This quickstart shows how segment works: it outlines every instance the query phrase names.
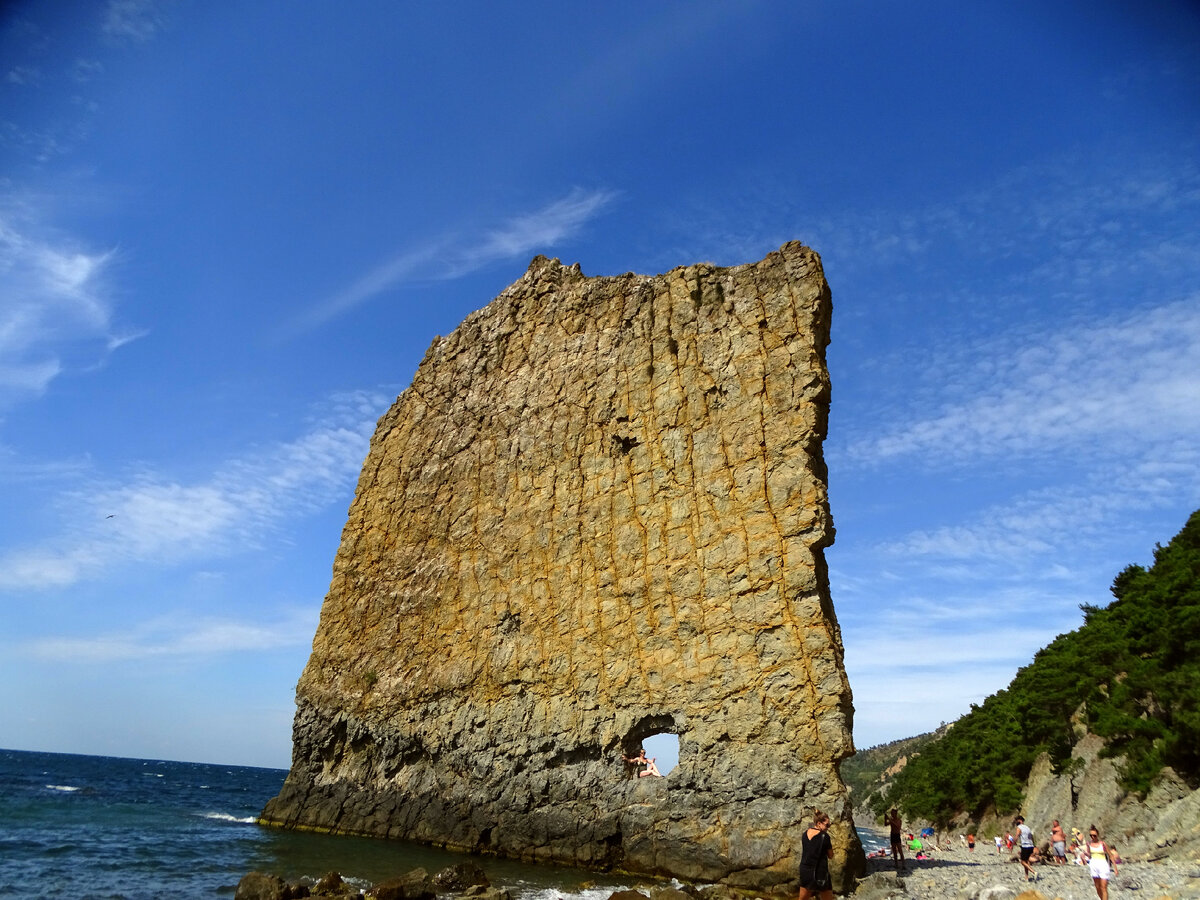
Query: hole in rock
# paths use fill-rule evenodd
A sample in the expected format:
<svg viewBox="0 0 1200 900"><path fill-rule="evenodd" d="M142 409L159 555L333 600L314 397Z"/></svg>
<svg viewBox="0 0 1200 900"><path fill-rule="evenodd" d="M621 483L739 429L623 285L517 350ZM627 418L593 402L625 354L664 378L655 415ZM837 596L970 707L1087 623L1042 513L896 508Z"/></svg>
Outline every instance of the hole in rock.
<svg viewBox="0 0 1200 900"><path fill-rule="evenodd" d="M671 714L658 713L644 716L632 726L621 741L622 752L625 758L625 776L629 778L651 777L642 773L650 770L635 761L640 751L644 752L647 758L654 758L658 775L666 776L678 764L679 750L678 728Z"/></svg>
<svg viewBox="0 0 1200 900"><path fill-rule="evenodd" d="M647 757L655 759L657 768L662 776L666 776L678 765L679 751L679 740L678 735L670 733L651 734L642 741Z"/></svg>

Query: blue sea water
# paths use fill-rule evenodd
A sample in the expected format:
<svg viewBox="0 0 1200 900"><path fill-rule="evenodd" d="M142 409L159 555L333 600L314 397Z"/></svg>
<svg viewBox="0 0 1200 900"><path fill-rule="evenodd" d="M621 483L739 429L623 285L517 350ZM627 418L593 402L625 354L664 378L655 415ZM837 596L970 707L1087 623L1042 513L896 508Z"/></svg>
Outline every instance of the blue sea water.
<svg viewBox="0 0 1200 900"><path fill-rule="evenodd" d="M291 832L256 825L256 817L287 776L285 770L49 753L0 750L0 897L135 900L170 897L231 898L242 875L258 869L293 879L335 871L364 887L419 866L432 872L471 857L397 841ZM489 858L476 859L495 884L508 887L517 900L547 900L571 895L582 900L602 900L629 882L614 877L568 869Z"/></svg>
<svg viewBox="0 0 1200 900"><path fill-rule="evenodd" d="M284 770L177 762L0 750L0 897L129 900L170 897L231 898L242 875L257 869L289 878L318 877L332 870L363 887L420 866L431 872L472 857L408 843L376 839L291 832L256 825L256 817L287 776ZM608 875L493 858L476 859L497 886L507 887L517 900L605 900L612 892L637 882ZM865 846L871 838L861 829Z"/></svg>

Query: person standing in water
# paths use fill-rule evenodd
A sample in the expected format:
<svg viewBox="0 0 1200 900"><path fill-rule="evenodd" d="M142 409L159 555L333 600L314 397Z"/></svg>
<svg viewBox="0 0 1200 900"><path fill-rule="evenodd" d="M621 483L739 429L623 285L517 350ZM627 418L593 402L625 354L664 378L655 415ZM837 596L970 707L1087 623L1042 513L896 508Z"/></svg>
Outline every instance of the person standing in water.
<svg viewBox="0 0 1200 900"><path fill-rule="evenodd" d="M830 823L829 817L818 809L814 814L813 822L802 836L802 849L799 869L800 883L799 900L805 900L817 896L822 900L834 900L828 862L833 856L832 842L827 833Z"/></svg>
<svg viewBox="0 0 1200 900"><path fill-rule="evenodd" d="M903 872L905 868L905 861L901 828L902 822L897 808L893 807L885 818L885 822L889 825L890 831L891 854L896 866L897 872Z"/></svg>
<svg viewBox="0 0 1200 900"><path fill-rule="evenodd" d="M1088 840L1084 849L1084 857L1088 864L1089 868L1099 900L1108 900L1108 881L1111 875L1117 875L1117 867L1113 857L1113 853L1105 842L1101 840L1097 828L1093 825L1089 830Z"/></svg>

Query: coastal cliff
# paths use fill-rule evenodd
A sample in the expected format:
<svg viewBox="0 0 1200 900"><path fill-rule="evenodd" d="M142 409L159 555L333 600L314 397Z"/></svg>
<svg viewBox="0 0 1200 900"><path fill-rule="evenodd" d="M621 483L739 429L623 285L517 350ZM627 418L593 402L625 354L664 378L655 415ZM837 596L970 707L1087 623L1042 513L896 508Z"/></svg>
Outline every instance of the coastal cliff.
<svg viewBox="0 0 1200 900"><path fill-rule="evenodd" d="M822 552L833 540L822 451L830 395L825 362L832 303L817 254L794 242L756 263L727 269L700 263L657 276L584 277L579 268L538 256L523 277L430 348L410 385L378 423L342 536L312 653L298 685L292 767L283 788L262 814L264 824L403 838L479 852L770 889L795 884L802 832L818 807L833 818L835 885L848 888L863 862L838 764L853 752L851 695ZM666 778L637 778L622 760L656 732L679 736L679 765Z"/></svg>

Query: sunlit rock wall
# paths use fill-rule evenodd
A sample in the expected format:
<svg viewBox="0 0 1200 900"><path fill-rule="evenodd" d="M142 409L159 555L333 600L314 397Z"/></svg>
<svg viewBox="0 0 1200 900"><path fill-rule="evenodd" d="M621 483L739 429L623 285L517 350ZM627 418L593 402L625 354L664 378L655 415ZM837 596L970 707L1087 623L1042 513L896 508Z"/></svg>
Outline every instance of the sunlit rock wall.
<svg viewBox="0 0 1200 900"><path fill-rule="evenodd" d="M832 540L822 448L830 395L824 352L829 336L831 297L816 253L794 242L755 264L729 268L693 264L659 276L584 277L577 267L538 257L520 279L448 337L435 339L410 386L378 423L345 528L311 656L298 687L292 772L264 813L266 823L405 838L476 851L767 888L794 883L803 829L817 807L832 815L839 882L861 861L837 764L851 752L851 700L822 551ZM679 735L680 765L666 778L631 778L620 757L657 731Z"/></svg>

